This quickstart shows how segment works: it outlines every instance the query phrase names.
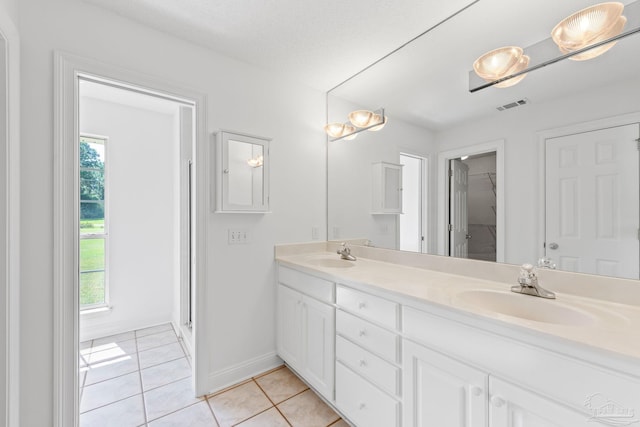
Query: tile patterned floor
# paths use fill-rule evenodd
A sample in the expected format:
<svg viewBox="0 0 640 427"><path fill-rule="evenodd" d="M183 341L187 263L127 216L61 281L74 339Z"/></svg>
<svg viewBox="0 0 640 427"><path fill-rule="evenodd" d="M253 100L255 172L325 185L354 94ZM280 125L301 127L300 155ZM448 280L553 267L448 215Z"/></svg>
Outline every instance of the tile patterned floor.
<svg viewBox="0 0 640 427"><path fill-rule="evenodd" d="M349 427L344 421L295 375L287 368L283 366L221 391L201 398L194 398L191 389L191 362L170 324L166 324L81 343L79 386L80 390L80 427L87 427L234 427Z"/></svg>

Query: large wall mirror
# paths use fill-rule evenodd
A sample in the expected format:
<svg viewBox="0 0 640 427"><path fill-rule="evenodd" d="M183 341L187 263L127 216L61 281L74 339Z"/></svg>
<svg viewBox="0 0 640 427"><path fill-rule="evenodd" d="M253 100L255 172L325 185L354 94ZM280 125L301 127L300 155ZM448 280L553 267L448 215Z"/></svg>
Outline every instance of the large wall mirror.
<svg viewBox="0 0 640 427"><path fill-rule="evenodd" d="M481 0L330 91L328 95L328 123L345 121L351 110L384 108L387 125L377 132L361 131L355 139L328 141L328 240L368 239L372 246L517 264L541 260L562 270L638 279L640 260L639 168L640 106L640 35L634 34L620 40L604 54L589 60L562 60L528 73L520 82L507 88L490 87L470 92L470 74L474 61L486 52L506 45L531 46L549 38L554 26L572 13L598 3L584 0L517 2L502 0ZM401 213L380 214L373 211L375 167L382 162L398 166L402 173ZM633 12L638 5L624 0L625 12ZM627 24L637 26L637 17L629 16Z"/></svg>

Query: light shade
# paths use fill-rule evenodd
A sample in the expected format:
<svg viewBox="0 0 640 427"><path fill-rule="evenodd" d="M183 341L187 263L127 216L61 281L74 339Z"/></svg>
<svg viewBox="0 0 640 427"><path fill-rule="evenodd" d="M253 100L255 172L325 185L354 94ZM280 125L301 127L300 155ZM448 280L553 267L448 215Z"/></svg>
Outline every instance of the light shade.
<svg viewBox="0 0 640 427"><path fill-rule="evenodd" d="M337 123L330 123L324 126L324 129L327 134L332 137L337 138L341 137L345 132L345 124L336 122Z"/></svg>
<svg viewBox="0 0 640 427"><path fill-rule="evenodd" d="M597 47L576 55L569 57L570 60L581 61L591 59L601 55L613 47L617 43L614 41L598 47ZM627 21L626 17L620 16L613 27L610 28L609 31L603 34L592 41L588 44L593 44L610 38L620 34L624 28ZM573 51L562 47L558 47L563 54L571 53Z"/></svg>
<svg viewBox="0 0 640 427"><path fill-rule="evenodd" d="M487 81L493 81L508 75L510 70L517 65L523 53L522 48L515 46L507 46L492 50L482 55L474 62L473 67L477 75Z"/></svg>
<svg viewBox="0 0 640 427"><path fill-rule="evenodd" d="M527 68L531 59L526 55L522 55L519 60L513 68L507 72L506 76L514 74L523 70ZM500 83L495 84L494 86L500 88L504 88L514 86L526 77L527 73L512 78Z"/></svg>
<svg viewBox="0 0 640 427"><path fill-rule="evenodd" d="M352 112L348 116L349 120L355 127L362 128L367 127L374 123L373 119L374 117L374 112L367 110L357 110Z"/></svg>
<svg viewBox="0 0 640 427"><path fill-rule="evenodd" d="M619 2L608 2L598 4L579 11L566 18L556 25L551 33L551 37L562 53L567 53L584 48L590 45L607 39L621 33L627 19L621 16L625 6ZM593 58L600 55L610 49L615 42L596 48L591 51L570 57L575 60L584 60Z"/></svg>
<svg viewBox="0 0 640 427"><path fill-rule="evenodd" d="M384 121L382 121L382 116L379 114L374 114L374 116L370 124L381 123L368 129L370 131L378 131L382 129L387 124L388 118L387 116L384 117Z"/></svg>

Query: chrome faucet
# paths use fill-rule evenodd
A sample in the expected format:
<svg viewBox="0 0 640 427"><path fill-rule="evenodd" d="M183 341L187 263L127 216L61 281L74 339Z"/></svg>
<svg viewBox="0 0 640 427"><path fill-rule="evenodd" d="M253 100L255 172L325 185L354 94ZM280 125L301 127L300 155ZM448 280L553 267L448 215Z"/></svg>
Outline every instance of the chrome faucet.
<svg viewBox="0 0 640 427"><path fill-rule="evenodd" d="M538 284L538 278L533 266L530 264L522 264L518 280L519 285L512 286L511 291L513 292L551 299L556 299L555 293L554 293L543 288Z"/></svg>
<svg viewBox="0 0 640 427"><path fill-rule="evenodd" d="M341 245L341 249L337 249L337 254L341 255L341 259L352 261L353 261L357 260L355 256L351 255L351 251L349 247L348 248L345 241Z"/></svg>

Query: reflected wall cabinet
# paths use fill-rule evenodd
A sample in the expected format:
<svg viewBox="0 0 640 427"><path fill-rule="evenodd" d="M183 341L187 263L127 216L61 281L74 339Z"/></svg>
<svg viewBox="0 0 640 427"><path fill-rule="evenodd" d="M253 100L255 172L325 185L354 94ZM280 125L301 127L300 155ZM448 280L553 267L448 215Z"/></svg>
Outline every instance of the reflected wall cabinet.
<svg viewBox="0 0 640 427"><path fill-rule="evenodd" d="M222 130L215 134L215 162L216 168L215 179L216 183L215 212L242 213L264 213L269 211L269 147L270 139Z"/></svg>
<svg viewBox="0 0 640 427"><path fill-rule="evenodd" d="M402 214L402 165L385 162L377 162L372 164L372 214Z"/></svg>

